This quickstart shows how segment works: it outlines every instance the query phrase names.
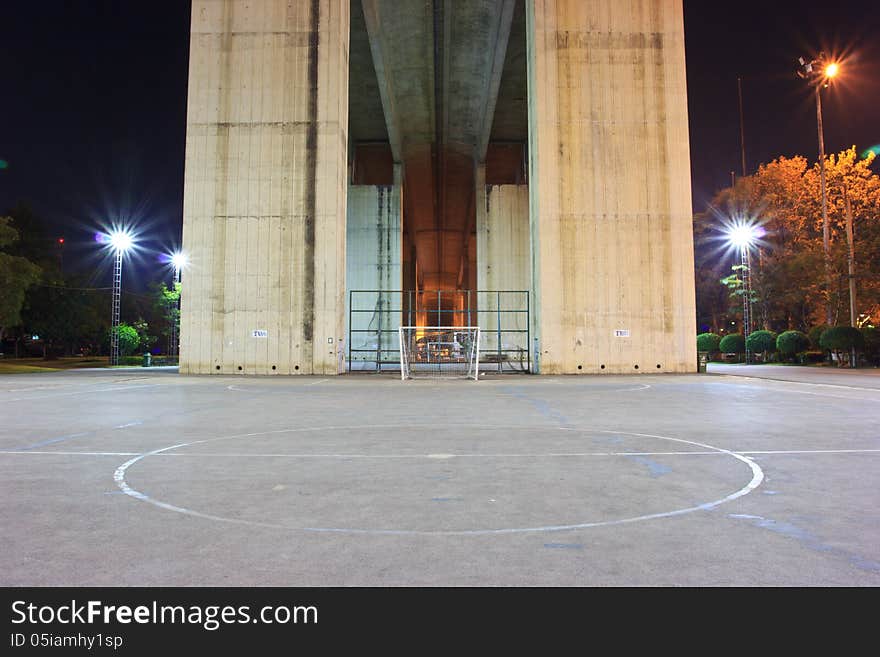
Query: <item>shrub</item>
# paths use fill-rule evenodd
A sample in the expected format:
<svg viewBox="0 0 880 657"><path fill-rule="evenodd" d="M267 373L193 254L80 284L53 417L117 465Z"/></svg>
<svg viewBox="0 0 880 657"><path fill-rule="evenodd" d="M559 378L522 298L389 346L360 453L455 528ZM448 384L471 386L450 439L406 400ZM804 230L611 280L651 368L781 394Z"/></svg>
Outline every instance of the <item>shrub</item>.
<svg viewBox="0 0 880 657"><path fill-rule="evenodd" d="M740 334L730 334L723 337L720 341L719 350L725 353L733 353L740 354L745 352L745 342L743 336Z"/></svg>
<svg viewBox="0 0 880 657"><path fill-rule="evenodd" d="M827 349L835 353L837 357L838 363L841 363L841 352L846 352L854 348L860 350L864 345L864 338L862 334L858 329L848 326L837 326L826 329L822 334L819 341L822 348Z"/></svg>
<svg viewBox="0 0 880 657"><path fill-rule="evenodd" d="M766 330L760 330L750 333L746 341L747 346L749 351L753 353L761 353L765 355L776 351L776 341L777 337L774 332Z"/></svg>
<svg viewBox="0 0 880 657"><path fill-rule="evenodd" d="M718 351L721 340L721 336L714 333L702 333L697 336L697 348L698 352L706 352L710 353Z"/></svg>
<svg viewBox="0 0 880 657"><path fill-rule="evenodd" d="M821 349L820 342L820 338L822 333L829 328L827 325L820 325L810 329L808 333L808 337L810 342L810 347L815 350Z"/></svg>
<svg viewBox="0 0 880 657"><path fill-rule="evenodd" d="M790 330L782 333L777 337L776 344L777 349L783 357L793 358L796 354L807 351L810 346L810 341L808 336L800 331L794 330Z"/></svg>
<svg viewBox="0 0 880 657"><path fill-rule="evenodd" d="M869 362L875 364L880 360L880 330L874 327L866 327L861 330L864 342L864 353Z"/></svg>
<svg viewBox="0 0 880 657"><path fill-rule="evenodd" d="M119 349L120 356L128 356L134 353L140 343L140 338L136 330L131 326L125 323L121 323L118 327ZM111 327L110 332L114 330Z"/></svg>

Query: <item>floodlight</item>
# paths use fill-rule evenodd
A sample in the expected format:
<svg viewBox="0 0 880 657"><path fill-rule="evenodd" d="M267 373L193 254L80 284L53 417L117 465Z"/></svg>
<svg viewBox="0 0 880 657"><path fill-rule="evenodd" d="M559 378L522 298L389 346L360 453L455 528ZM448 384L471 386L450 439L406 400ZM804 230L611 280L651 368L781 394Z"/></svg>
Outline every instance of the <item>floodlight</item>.
<svg viewBox="0 0 880 657"><path fill-rule="evenodd" d="M180 270L186 267L188 263L188 258L185 253L181 252L176 252L170 256L170 261L173 266L176 270Z"/></svg>
<svg viewBox="0 0 880 657"><path fill-rule="evenodd" d="M133 245L133 239L132 234L124 230L113 230L108 236L109 243L114 251L118 253L126 253Z"/></svg>
<svg viewBox="0 0 880 657"><path fill-rule="evenodd" d="M740 223L730 227L727 232L729 241L734 245L742 249L750 247L759 237L757 227L751 224Z"/></svg>

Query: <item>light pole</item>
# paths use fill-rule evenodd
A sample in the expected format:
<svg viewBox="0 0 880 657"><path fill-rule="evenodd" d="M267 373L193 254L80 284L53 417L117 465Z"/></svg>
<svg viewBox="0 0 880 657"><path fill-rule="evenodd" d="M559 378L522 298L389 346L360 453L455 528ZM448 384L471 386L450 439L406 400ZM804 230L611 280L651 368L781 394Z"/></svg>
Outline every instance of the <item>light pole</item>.
<svg viewBox="0 0 880 657"><path fill-rule="evenodd" d="M750 249L759 237L759 229L754 224L746 222L739 222L730 226L727 230L728 239L731 244L739 249L741 262L743 295L743 331L745 346L745 363L750 364L750 351L748 345L748 338L750 333L751 311Z"/></svg>
<svg viewBox="0 0 880 657"><path fill-rule="evenodd" d="M831 327L832 321L832 312L830 298L831 291L830 232L827 207L824 136L821 96L821 89L828 86L833 79L838 75L840 68L839 63L827 61L823 52L818 58L807 62L803 58L799 58L800 67L797 74L814 86L815 91L819 155L822 218L823 222L823 244L825 260L826 314L826 324Z"/></svg>
<svg viewBox="0 0 880 657"><path fill-rule="evenodd" d="M174 269L174 281L175 287L181 283L181 274L182 270L188 263L188 257L182 252L176 252L170 256L170 261ZM179 316L180 302L179 295L176 302L176 309L179 313L172 315L171 336L171 356L179 355L179 349L177 335L177 324Z"/></svg>
<svg viewBox="0 0 880 657"><path fill-rule="evenodd" d="M121 302L122 268L123 255L133 246L133 237L127 230L117 229L106 235L106 241L114 253L115 258L113 278L112 296L111 335L111 344L110 365L119 365L119 333Z"/></svg>

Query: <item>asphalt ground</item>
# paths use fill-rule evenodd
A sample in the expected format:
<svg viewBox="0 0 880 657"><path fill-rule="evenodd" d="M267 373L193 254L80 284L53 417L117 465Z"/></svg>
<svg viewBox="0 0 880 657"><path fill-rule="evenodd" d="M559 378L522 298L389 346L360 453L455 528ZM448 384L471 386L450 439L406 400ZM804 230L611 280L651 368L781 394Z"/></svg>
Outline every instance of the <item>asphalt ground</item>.
<svg viewBox="0 0 880 657"><path fill-rule="evenodd" d="M0 585L13 586L875 586L880 582L880 372L749 366L725 368L726 374L541 377L507 375L474 381L401 381L394 376L264 377L179 376L174 369L89 370L0 376Z"/></svg>

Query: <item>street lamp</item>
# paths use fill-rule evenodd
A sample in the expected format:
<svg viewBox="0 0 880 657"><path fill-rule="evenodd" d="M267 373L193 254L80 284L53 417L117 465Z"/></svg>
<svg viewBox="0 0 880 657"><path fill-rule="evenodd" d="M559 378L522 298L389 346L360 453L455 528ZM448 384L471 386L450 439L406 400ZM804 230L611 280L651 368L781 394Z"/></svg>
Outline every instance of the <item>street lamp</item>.
<svg viewBox="0 0 880 657"><path fill-rule="evenodd" d="M122 261L124 256L134 245L133 235L125 229L115 229L104 236L104 241L114 253L115 261L113 278L111 344L110 365L119 365L119 334L121 299L122 269Z"/></svg>
<svg viewBox="0 0 880 657"><path fill-rule="evenodd" d="M169 260L174 269L174 283L178 285L181 281L181 275L182 269L188 265L188 258L185 253L179 251L169 255ZM178 295L177 304L178 316L172 317L171 334L171 356L178 354L179 350L177 342L177 317L179 317L180 299Z"/></svg>
<svg viewBox="0 0 880 657"><path fill-rule="evenodd" d="M730 225L727 230L728 241L740 251L742 271L743 301L743 332L745 344L745 363L750 364L750 351L748 345L748 339L750 332L751 306L750 263L750 249L761 236L763 230L751 222L739 221Z"/></svg>
<svg viewBox="0 0 880 657"><path fill-rule="evenodd" d="M830 232L827 208L824 135L821 100L821 89L830 85L831 81L841 72L839 63L827 60L823 52L818 58L807 62L803 57L799 58L799 64L798 75L812 84L815 90L818 138L819 146L819 159L821 194L821 202L823 225L823 244L825 257L826 287L826 323L829 327L832 323L832 314L830 298L831 287L830 246Z"/></svg>

